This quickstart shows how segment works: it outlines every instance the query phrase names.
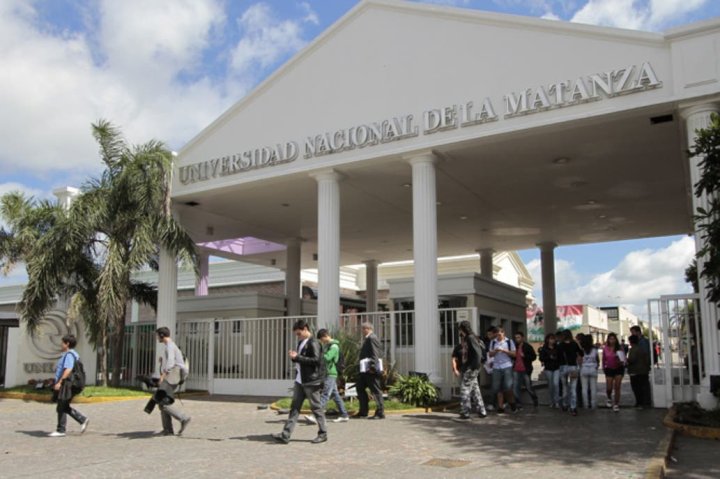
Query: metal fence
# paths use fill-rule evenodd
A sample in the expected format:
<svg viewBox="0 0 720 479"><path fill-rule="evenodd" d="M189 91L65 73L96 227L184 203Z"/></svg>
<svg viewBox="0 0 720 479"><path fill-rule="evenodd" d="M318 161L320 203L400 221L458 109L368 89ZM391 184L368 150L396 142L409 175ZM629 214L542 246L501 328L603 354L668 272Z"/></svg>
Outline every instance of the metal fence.
<svg viewBox="0 0 720 479"><path fill-rule="evenodd" d="M294 322L301 318L307 320L312 330L316 330L317 318L313 316L185 320L178 322L175 341L188 359L190 374L186 388L213 391L213 380L279 381L292 379L296 371L285 353L297 344L292 329ZM401 375L415 370L415 350L414 343L415 311L393 311L385 312L342 314L339 319L339 329L361 340L361 326L363 322L371 322L383 348L385 364L393 366ZM123 362L127 366L123 369L122 382L127 385L136 384L137 375L153 374L156 364L155 353L156 349L155 324L133 324L126 326ZM474 330L478 332L478 317L476 308L451 308L438 311L438 331L440 374L443 379L440 387L447 391L456 387L451 365L451 353L458 341L456 324L464 319L470 321Z"/></svg>

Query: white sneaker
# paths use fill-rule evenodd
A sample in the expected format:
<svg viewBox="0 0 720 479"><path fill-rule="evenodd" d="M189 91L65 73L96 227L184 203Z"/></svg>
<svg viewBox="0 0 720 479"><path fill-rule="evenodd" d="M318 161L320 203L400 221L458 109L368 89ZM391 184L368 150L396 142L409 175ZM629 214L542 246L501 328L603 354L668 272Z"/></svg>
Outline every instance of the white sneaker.
<svg viewBox="0 0 720 479"><path fill-rule="evenodd" d="M81 424L80 434L83 434L85 431L89 423L89 418L85 418L87 419Z"/></svg>
<svg viewBox="0 0 720 479"><path fill-rule="evenodd" d="M317 421L314 416L305 415L304 417L307 423L310 424L317 424Z"/></svg>
<svg viewBox="0 0 720 479"><path fill-rule="evenodd" d="M609 399L607 399L606 402L606 407L608 408L612 408L613 405L611 400Z"/></svg>
<svg viewBox="0 0 720 479"><path fill-rule="evenodd" d="M347 416L341 416L331 421L334 423L348 422L349 421L349 417Z"/></svg>
<svg viewBox="0 0 720 479"><path fill-rule="evenodd" d="M63 432L54 431L47 436L52 437L64 437L67 435Z"/></svg>
<svg viewBox="0 0 720 479"><path fill-rule="evenodd" d="M614 412L619 412L620 408L619 405L614 405L612 408Z"/></svg>

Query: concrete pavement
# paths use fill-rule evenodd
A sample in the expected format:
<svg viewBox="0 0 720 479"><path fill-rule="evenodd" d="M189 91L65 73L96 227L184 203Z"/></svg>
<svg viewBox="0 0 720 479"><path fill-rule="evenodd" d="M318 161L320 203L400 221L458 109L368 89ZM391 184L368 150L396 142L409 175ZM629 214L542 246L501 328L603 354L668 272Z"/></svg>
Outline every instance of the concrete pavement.
<svg viewBox="0 0 720 479"><path fill-rule="evenodd" d="M285 417L270 410L257 410L257 403L231 401L226 398L215 398L211 401L195 398L185 400L182 406L194 418L183 437L158 437L160 419L157 411L149 416L143 412L145 400L79 405L78 409L92 419L87 432L80 437L78 425L69 419L69 435L63 439L45 437L55 426L54 405L16 400L0 400L0 470L3 477L33 477L62 474L68 477L136 477L149 474L161 477L372 477L427 477L438 478L491 477L495 479L525 477L536 479L573 477L592 478L641 478L666 433L660 422L665 411L624 409L618 414L605 409L593 411L581 410L578 418L544 407L528 408L517 414L491 415L486 419L463 423L452 421L456 414L444 413L388 415L385 421L352 420L347 423L329 424L329 442L318 445L308 443L316 434L316 426L298 425L290 445L273 444L269 434L280 431Z"/></svg>

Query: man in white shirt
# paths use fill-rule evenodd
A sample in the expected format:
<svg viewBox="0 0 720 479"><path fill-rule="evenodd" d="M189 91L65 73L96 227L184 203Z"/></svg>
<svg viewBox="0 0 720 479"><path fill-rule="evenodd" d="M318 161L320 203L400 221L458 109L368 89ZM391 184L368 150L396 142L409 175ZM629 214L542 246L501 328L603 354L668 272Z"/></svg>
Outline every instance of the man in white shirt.
<svg viewBox="0 0 720 479"><path fill-rule="evenodd" d="M504 405L504 399L507 398L513 412L517 410L512 389L513 389L513 377L512 373L513 363L516 353L516 349L513 341L506 337L503 328L498 328L496 337L490 342L488 356L492 358L493 362L492 381L492 394L497 397L497 411L499 415L505 412Z"/></svg>
<svg viewBox="0 0 720 479"><path fill-rule="evenodd" d="M172 406L174 402L174 395L180 385L182 379L186 376L188 371L181 351L170 337L170 332L168 327L161 327L156 330L158 342L164 344L165 348L160 359L160 376L158 389L165 393L157 396L163 396L158 404L160 410L163 430L162 435L174 435L172 418L178 420L181 425L177 435L181 436L192 418L180 412L176 407Z"/></svg>

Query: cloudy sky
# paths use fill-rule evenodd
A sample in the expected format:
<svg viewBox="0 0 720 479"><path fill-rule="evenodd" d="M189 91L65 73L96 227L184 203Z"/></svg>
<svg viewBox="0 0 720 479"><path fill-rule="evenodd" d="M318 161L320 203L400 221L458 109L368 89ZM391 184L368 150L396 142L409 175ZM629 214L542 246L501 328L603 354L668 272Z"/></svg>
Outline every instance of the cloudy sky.
<svg viewBox="0 0 720 479"><path fill-rule="evenodd" d="M49 197L56 186L79 185L100 168L97 151L90 134L90 123L104 117L121 126L130 141L142 142L155 137L176 150L355 5L354 0L0 0L0 194L17 189L39 197ZM560 247L556 252L559 303L626 304L640 313L648 296L687 291L682 272L694 253L693 240L685 236L577 247ZM658 31L720 15L719 0L438 0L425 2L513 14L650 31ZM537 251L520 252L537 281L536 297L541 297ZM18 269L6 278L0 278L0 286L24 281L24 272Z"/></svg>

